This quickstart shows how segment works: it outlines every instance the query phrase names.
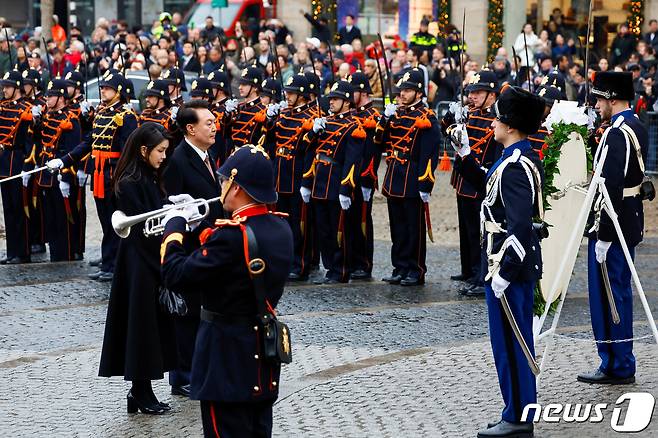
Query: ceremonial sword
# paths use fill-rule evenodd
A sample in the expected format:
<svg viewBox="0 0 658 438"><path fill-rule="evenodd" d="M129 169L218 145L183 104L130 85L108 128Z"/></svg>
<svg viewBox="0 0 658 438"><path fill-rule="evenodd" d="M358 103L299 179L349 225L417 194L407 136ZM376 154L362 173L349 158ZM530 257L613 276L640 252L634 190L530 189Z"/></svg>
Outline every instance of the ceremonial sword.
<svg viewBox="0 0 658 438"><path fill-rule="evenodd" d="M16 179L21 178L26 175L28 175L49 169L48 166L43 166L31 170L22 172L16 175L5 178L1 180L0 179L0 184Z"/></svg>
<svg viewBox="0 0 658 438"><path fill-rule="evenodd" d="M613 324L620 324L620 317L616 305L614 298L610 281L607 268L607 263L604 261L600 264L602 272L603 280L607 296L610 307Z"/></svg>
<svg viewBox="0 0 658 438"><path fill-rule="evenodd" d="M509 323L523 353L534 376L538 376L540 373L540 368L524 339L512 312L508 301L504 293L500 298L501 304Z"/></svg>

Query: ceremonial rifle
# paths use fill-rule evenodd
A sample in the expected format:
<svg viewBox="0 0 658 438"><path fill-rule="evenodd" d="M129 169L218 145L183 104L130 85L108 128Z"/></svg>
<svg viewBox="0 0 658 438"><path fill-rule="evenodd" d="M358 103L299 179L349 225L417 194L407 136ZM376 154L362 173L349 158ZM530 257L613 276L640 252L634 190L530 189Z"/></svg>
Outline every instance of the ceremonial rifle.
<svg viewBox="0 0 658 438"><path fill-rule="evenodd" d="M10 61L10 71L13 64L14 66L13 59L11 52L11 45L9 37L9 35L7 27L4 28L4 29L6 41L7 41L8 49L8 53Z"/></svg>
<svg viewBox="0 0 658 438"><path fill-rule="evenodd" d="M589 108L589 79L588 75L589 63L589 51L591 28L591 24L593 8L593 0L590 0L589 5L588 17L586 38L585 53L584 67L585 71L585 106Z"/></svg>
<svg viewBox="0 0 658 438"><path fill-rule="evenodd" d="M373 44L373 49L375 53L376 65L379 77L379 79L382 91L382 112L385 108L385 89L384 78L382 74L381 68L379 60L379 57L377 49L376 44ZM383 57L383 52L382 55Z"/></svg>
<svg viewBox="0 0 658 438"><path fill-rule="evenodd" d="M523 31L524 46L526 61L528 79L529 85L528 84L529 90L527 91L533 92L533 86L531 76L531 67L529 63L529 59L527 43L526 36L525 32Z"/></svg>
<svg viewBox="0 0 658 438"><path fill-rule="evenodd" d="M389 65L386 56L385 48L383 42L381 34L377 34L380 46L385 63L385 69L387 77L388 90L389 94L389 101L392 103L394 100L393 95L392 82L392 78ZM383 92L383 97L385 94L384 89Z"/></svg>

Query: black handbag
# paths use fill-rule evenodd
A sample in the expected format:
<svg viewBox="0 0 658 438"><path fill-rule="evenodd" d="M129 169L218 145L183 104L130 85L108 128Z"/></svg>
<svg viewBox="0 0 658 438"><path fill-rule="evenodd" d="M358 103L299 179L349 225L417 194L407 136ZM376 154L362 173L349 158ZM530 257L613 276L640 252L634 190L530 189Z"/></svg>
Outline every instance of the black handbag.
<svg viewBox="0 0 658 438"><path fill-rule="evenodd" d="M167 313L173 315L179 316L183 316L187 314L188 308L184 299L179 293L172 291L162 285L159 290L159 298L158 298L161 308Z"/></svg>
<svg viewBox="0 0 658 438"><path fill-rule="evenodd" d="M273 312L269 311L266 299L266 287L264 278L265 264L264 260L258 257L258 246L256 237L248 223L245 227L248 241L248 250L249 256L248 269L253 282L255 295L258 308L258 318L262 325L262 337L263 355L265 360L275 363L284 363L288 364L292 362L292 355L290 331L287 325L276 318Z"/></svg>

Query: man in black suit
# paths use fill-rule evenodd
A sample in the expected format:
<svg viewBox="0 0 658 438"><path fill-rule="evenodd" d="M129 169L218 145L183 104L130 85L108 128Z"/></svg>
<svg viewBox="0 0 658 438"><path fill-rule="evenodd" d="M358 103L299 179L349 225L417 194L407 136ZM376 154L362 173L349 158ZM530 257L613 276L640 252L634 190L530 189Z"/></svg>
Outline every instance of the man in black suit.
<svg viewBox="0 0 658 438"><path fill-rule="evenodd" d="M183 55L181 59L182 67L184 69L182 70L201 74L201 66L198 60L195 52L196 52L193 41L186 40L183 44Z"/></svg>
<svg viewBox="0 0 658 438"><path fill-rule="evenodd" d="M645 42L654 48L654 50L658 50L658 20L652 18L649 22L649 31L645 34L644 38Z"/></svg>
<svg viewBox="0 0 658 438"><path fill-rule="evenodd" d="M351 44L354 39L362 40L362 35L360 29L354 25L354 15L347 15L345 19L345 26L339 29L338 34L338 44Z"/></svg>
<svg viewBox="0 0 658 438"><path fill-rule="evenodd" d="M204 100L193 100L181 106L177 114L176 122L180 130L185 133L182 141L174 151L164 172L165 187L171 201L178 202L200 198L208 199L218 197L220 193L220 187L213 162L209 157L208 150L214 144L216 131L215 117ZM186 294L183 290L188 307L188 314L175 319L176 338L178 359L178 368L170 372L169 379L172 389L172 394L189 396L190 370L196 335L199 323L200 301L197 293ZM206 221L213 225L216 219L223 217L223 208L219 202L212 202ZM198 247L198 239L189 239L186 247L190 252Z"/></svg>

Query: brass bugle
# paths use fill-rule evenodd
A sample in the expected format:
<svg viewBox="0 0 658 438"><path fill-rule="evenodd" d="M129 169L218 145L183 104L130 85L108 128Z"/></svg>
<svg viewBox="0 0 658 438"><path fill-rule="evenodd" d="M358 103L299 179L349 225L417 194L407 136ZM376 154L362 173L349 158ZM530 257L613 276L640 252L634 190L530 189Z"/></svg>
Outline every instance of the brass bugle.
<svg viewBox="0 0 658 438"><path fill-rule="evenodd" d="M115 211L112 215L111 220L112 227L117 235L122 238L128 237L131 231L131 227L141 222L145 222L143 231L146 236L154 236L164 233L164 225L162 222L166 215L172 210L180 209L191 206L195 206L198 208L203 208L203 212L188 219L188 224L200 221L209 215L209 204L220 200L220 196L209 199L203 199L201 198L177 204L168 205L160 209L155 210L136 215L129 216L119 210Z"/></svg>

